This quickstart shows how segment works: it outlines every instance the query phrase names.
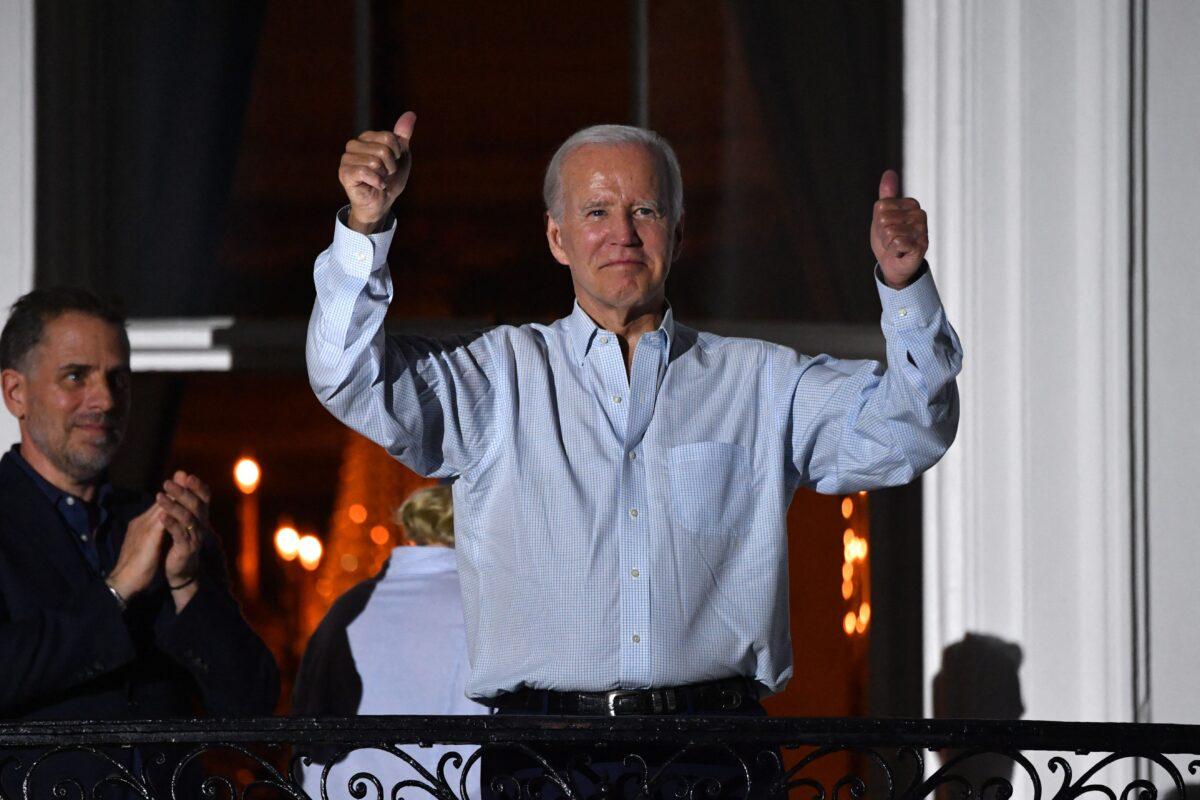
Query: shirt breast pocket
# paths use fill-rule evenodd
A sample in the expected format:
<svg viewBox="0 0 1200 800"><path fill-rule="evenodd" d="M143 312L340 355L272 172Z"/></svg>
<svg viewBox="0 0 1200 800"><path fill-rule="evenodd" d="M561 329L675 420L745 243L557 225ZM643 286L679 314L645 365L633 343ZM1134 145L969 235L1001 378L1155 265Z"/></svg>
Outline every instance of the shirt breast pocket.
<svg viewBox="0 0 1200 800"><path fill-rule="evenodd" d="M738 534L749 523L752 510L750 502L751 466L748 450L740 446L721 442L699 442L674 447L669 450L669 475L673 510L677 523L691 533L717 536Z"/></svg>

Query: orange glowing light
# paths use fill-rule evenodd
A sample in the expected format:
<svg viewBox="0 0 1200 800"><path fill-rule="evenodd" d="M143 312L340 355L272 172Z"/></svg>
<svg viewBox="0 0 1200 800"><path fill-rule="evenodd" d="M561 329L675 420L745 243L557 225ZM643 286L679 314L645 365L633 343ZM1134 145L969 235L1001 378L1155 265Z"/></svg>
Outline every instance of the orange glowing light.
<svg viewBox="0 0 1200 800"><path fill-rule="evenodd" d="M370 537L373 542L378 545L383 545L387 544L390 538L390 532L385 526L377 525L370 529Z"/></svg>
<svg viewBox="0 0 1200 800"><path fill-rule="evenodd" d="M300 536L296 530L289 526L282 526L276 530L274 537L274 544L279 557L286 561L291 561L295 559L299 553Z"/></svg>
<svg viewBox="0 0 1200 800"><path fill-rule="evenodd" d="M307 534L299 538L298 547L298 553L301 564L306 570L313 571L318 567L323 553L323 546L320 540L316 536Z"/></svg>
<svg viewBox="0 0 1200 800"><path fill-rule="evenodd" d="M864 626L870 623L871 612L871 605L867 602L863 602L860 606L858 615Z"/></svg>
<svg viewBox="0 0 1200 800"><path fill-rule="evenodd" d="M854 588L851 580L845 580L842 584L842 595L844 600L849 600L853 593Z"/></svg>
<svg viewBox="0 0 1200 800"><path fill-rule="evenodd" d="M320 578L316 584L316 589L319 595L323 597L328 597L332 594L333 590L331 583L328 578Z"/></svg>
<svg viewBox="0 0 1200 800"><path fill-rule="evenodd" d="M855 633L861 634L865 632L867 625L866 621L860 617L857 621L855 628Z"/></svg>
<svg viewBox="0 0 1200 800"><path fill-rule="evenodd" d="M853 501L849 496L843 499L841 506L841 513L845 519L849 519L853 515L854 507Z"/></svg>
<svg viewBox="0 0 1200 800"><path fill-rule="evenodd" d="M848 545L856 538L853 529L847 528L844 533L843 540L844 545Z"/></svg>
<svg viewBox="0 0 1200 800"><path fill-rule="evenodd" d="M244 457L235 462L233 473L236 484L241 492L248 495L253 493L258 487L261 477L261 470L259 465L253 458Z"/></svg>
<svg viewBox="0 0 1200 800"><path fill-rule="evenodd" d="M359 565L358 559L355 555L347 553L342 555L340 562L341 567L344 571L353 572L357 570Z"/></svg>
<svg viewBox="0 0 1200 800"><path fill-rule="evenodd" d="M356 503L349 507L348 514L350 520L356 524L361 524L367 520L367 510L362 504Z"/></svg>
<svg viewBox="0 0 1200 800"><path fill-rule="evenodd" d="M856 545L856 540L852 540L844 545L844 562L850 562L854 561L857 550Z"/></svg>
<svg viewBox="0 0 1200 800"><path fill-rule="evenodd" d="M858 561L863 561L867 558L868 552L868 544L866 539L859 539L857 544L858 556Z"/></svg>
<svg viewBox="0 0 1200 800"><path fill-rule="evenodd" d="M843 564L842 571L842 576L844 581L850 581L853 576L853 564L848 562Z"/></svg>
<svg viewBox="0 0 1200 800"><path fill-rule="evenodd" d="M847 635L851 635L855 632L857 624L856 614L851 610L844 616L843 626L844 630Z"/></svg>

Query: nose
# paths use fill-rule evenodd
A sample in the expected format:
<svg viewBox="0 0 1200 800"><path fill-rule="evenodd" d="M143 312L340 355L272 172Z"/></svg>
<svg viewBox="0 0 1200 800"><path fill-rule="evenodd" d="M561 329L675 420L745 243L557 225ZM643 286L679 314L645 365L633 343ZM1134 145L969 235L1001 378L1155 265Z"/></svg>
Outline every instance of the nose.
<svg viewBox="0 0 1200 800"><path fill-rule="evenodd" d="M612 243L619 246L636 247L642 244L634 218L631 214L614 214L611 218L613 222L610 235Z"/></svg>
<svg viewBox="0 0 1200 800"><path fill-rule="evenodd" d="M109 377L102 375L96 375L91 382L88 400L89 409L105 412L109 411L116 406L118 390Z"/></svg>

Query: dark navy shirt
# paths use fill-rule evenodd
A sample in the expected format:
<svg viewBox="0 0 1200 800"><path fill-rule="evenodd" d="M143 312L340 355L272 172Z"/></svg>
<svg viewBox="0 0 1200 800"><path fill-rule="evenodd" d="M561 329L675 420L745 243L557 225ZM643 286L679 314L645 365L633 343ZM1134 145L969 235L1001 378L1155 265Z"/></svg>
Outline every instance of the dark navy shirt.
<svg viewBox="0 0 1200 800"><path fill-rule="evenodd" d="M94 502L88 502L55 486L38 473L21 455L19 445L13 445L9 453L20 468L28 474L54 507L92 570L101 577L106 576L115 564L116 556L108 526L113 487L106 479L99 485Z"/></svg>

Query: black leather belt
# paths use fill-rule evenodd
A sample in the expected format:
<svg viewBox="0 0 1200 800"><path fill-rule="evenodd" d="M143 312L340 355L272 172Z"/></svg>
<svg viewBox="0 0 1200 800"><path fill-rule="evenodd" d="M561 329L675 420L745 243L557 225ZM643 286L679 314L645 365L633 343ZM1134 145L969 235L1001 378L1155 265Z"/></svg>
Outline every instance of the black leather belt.
<svg viewBox="0 0 1200 800"><path fill-rule="evenodd" d="M693 713L728 713L737 711L758 699L758 689L755 683L742 677L716 681L655 689L623 689L601 692L572 691L568 692L528 689L501 695L487 702L493 707L515 713L603 716Z"/></svg>

